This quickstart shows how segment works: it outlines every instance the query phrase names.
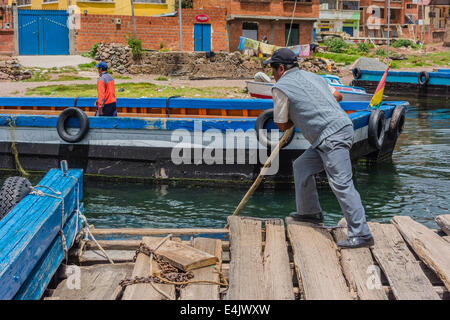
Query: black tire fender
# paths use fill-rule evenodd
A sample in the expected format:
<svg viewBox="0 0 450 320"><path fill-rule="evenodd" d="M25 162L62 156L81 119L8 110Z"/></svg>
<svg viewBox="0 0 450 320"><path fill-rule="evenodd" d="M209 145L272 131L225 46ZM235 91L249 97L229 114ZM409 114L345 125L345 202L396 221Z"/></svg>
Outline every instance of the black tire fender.
<svg viewBox="0 0 450 320"><path fill-rule="evenodd" d="M31 192L32 185L28 179L22 177L14 176L6 179L0 191L0 220L10 212L23 198Z"/></svg>
<svg viewBox="0 0 450 320"><path fill-rule="evenodd" d="M368 141L370 145L374 147L378 150L380 150L383 144L385 135L385 128L386 120L384 112L380 108L372 111L369 118L368 127Z"/></svg>
<svg viewBox="0 0 450 320"><path fill-rule="evenodd" d="M361 69L359 68L354 68L353 67L352 72L354 79L360 79L362 74L361 71Z"/></svg>
<svg viewBox="0 0 450 320"><path fill-rule="evenodd" d="M267 135L267 131L261 129L265 129L266 125L269 120L273 119L273 109L269 109L264 111L260 114L256 120L255 125L255 130L258 141L263 145L272 148L272 149L276 147L279 141L275 141L268 139ZM291 143L293 139L295 134L295 130L293 130L291 134L288 138L285 143L282 147L283 148L285 147Z"/></svg>
<svg viewBox="0 0 450 320"><path fill-rule="evenodd" d="M389 125L389 130L388 132L390 137L396 140L403 131L406 115L406 108L403 106L396 106L392 113L391 119Z"/></svg>
<svg viewBox="0 0 450 320"><path fill-rule="evenodd" d="M75 107L71 107L62 111L58 118L57 125L57 131L61 139L67 142L74 143L81 141L87 133L89 129L89 121L88 116L80 109ZM80 124L80 129L76 135L72 135L67 132L66 125L67 120L72 117L76 117Z"/></svg>
<svg viewBox="0 0 450 320"><path fill-rule="evenodd" d="M429 73L425 71L424 71L420 72L420 73L418 77L418 81L420 85L426 85L429 81Z"/></svg>

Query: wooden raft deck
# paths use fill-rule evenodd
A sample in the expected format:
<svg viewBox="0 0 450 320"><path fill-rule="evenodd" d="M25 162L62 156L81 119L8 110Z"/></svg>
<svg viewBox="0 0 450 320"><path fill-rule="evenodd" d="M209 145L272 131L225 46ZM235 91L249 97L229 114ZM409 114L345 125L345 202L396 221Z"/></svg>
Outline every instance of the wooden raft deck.
<svg viewBox="0 0 450 320"><path fill-rule="evenodd" d="M230 229L93 229L93 233L97 238L134 237L136 240L100 240L99 242L117 264L111 266L93 241L86 242L83 251L76 247L71 250L72 260L77 262L81 269L81 290L69 290L63 274L47 291L45 299L112 299L161 300L166 299L149 284L132 284L123 289L118 283L125 278L149 275L150 258L140 252L134 264L132 260L141 241L155 241L154 237L170 234L181 244L191 246L217 258L215 264L193 270L195 280L208 280L223 283L220 273L227 279L228 286L213 284L191 284L177 291L173 284L157 284L158 288L178 299L250 300L333 299L361 299L365 300L410 299L450 300L450 215L443 215L435 218L441 230L430 229L406 216L395 216L389 224L369 223L376 244L371 248L339 249L335 242L346 236L346 227L322 228L286 219L260 219L245 217L228 217Z"/></svg>

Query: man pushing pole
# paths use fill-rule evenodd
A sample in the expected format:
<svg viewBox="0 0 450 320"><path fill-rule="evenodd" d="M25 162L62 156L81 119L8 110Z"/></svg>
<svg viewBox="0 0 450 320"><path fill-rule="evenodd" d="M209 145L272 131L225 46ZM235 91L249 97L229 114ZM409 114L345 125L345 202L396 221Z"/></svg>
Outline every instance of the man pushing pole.
<svg viewBox="0 0 450 320"><path fill-rule="evenodd" d="M352 179L352 168L349 151L353 143L354 133L352 122L337 102L337 93L330 91L327 81L316 74L299 69L296 55L290 49L282 48L274 52L273 56L263 63L271 65L276 83L272 90L274 106L274 122L280 130L284 131L295 125L312 145L293 163L297 212L289 214L294 220L315 223L323 223L323 216L320 204L314 175L324 170L327 174L329 185L337 198L347 223L348 229L348 239L338 242L338 246L345 248L354 248L372 246L374 241L369 229L359 194L355 188Z"/></svg>

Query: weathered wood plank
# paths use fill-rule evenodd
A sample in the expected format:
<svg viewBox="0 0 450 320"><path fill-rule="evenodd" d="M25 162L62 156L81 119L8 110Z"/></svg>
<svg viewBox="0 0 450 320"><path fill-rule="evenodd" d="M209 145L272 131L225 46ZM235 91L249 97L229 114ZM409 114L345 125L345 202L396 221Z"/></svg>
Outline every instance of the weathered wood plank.
<svg viewBox="0 0 450 320"><path fill-rule="evenodd" d="M422 270L418 262L410 251L399 233L394 226L389 224L369 223L370 230L374 238L375 243L372 248L372 252L375 258L388 280L395 298L401 300L407 300L414 299L421 300L440 299L433 287Z"/></svg>
<svg viewBox="0 0 450 320"><path fill-rule="evenodd" d="M106 250L137 250L141 241L142 240L98 240L98 243ZM85 244L85 249L89 250L90 249L98 249L98 247L94 241L87 241ZM222 245L222 251L229 251L229 241L221 241ZM191 241L189 240L187 241L182 241L184 244L191 245Z"/></svg>
<svg viewBox="0 0 450 320"><path fill-rule="evenodd" d="M190 228L168 229L146 228L128 228L106 229L99 229L95 228L91 230L94 236L99 235L124 235L145 236L168 235L168 234L177 235L188 235L211 234L227 234L229 230L224 228L220 229L214 229Z"/></svg>
<svg viewBox="0 0 450 320"><path fill-rule="evenodd" d="M222 254L222 248L221 241L217 239L199 238L194 238L194 247L217 257L219 261L215 264L217 265L200 268L192 271L194 275L193 280L205 280L209 281L220 282L220 277L216 270L220 270L221 263L220 258ZM219 292L220 286L217 284L200 283L196 284L190 284L181 290L180 295L180 300L219 300L220 298Z"/></svg>
<svg viewBox="0 0 450 320"><path fill-rule="evenodd" d="M229 300L260 300L265 299L264 290L264 281L262 251L262 246L261 221L247 219L243 219L237 216L231 216L227 218L230 229L230 249L231 257L229 273L229 286L226 298Z"/></svg>
<svg viewBox="0 0 450 320"><path fill-rule="evenodd" d="M130 285L125 288L122 298L122 300L161 300L166 299L165 297L152 287L151 283L140 283L136 284ZM143 277L150 276L150 257L143 253L139 253L137 257L131 278L139 277ZM154 287L155 286L167 294L171 297L175 298L175 286L170 284L158 284L154 283ZM160 271L158 264L153 260L152 268L154 273ZM152 245L151 239L145 236L142 241L148 246Z"/></svg>
<svg viewBox="0 0 450 320"><path fill-rule="evenodd" d="M439 226L443 232L449 236L450 236L450 214L445 214L447 215L440 215L435 218L435 221Z"/></svg>
<svg viewBox="0 0 450 320"><path fill-rule="evenodd" d="M218 262L218 258L205 252L184 244L180 241L167 240L159 247L155 254L162 256L174 266L181 270L186 271L192 270L203 267L213 265ZM162 239L156 237L152 238L148 237L148 241L150 249L155 249Z"/></svg>
<svg viewBox="0 0 450 320"><path fill-rule="evenodd" d="M369 248L358 248L354 249L340 249L340 260L343 272L351 289L356 293L359 299L364 300L387 300L388 298L383 289L379 286L374 286L372 282L368 282L369 278L377 275L373 274L374 262ZM338 228L332 231L337 242L347 238L347 228ZM373 279L379 281L380 284L382 279Z"/></svg>
<svg viewBox="0 0 450 320"><path fill-rule="evenodd" d="M129 278L132 273L134 264L130 263L123 264L114 264L116 265L106 264L98 265L87 267L79 267L80 277L79 288L76 287L77 283L69 277L77 275L74 273L68 274L69 278L65 279L59 283L57 287L53 292L51 296L52 299L67 300L112 300L116 299L120 281L125 278Z"/></svg>
<svg viewBox="0 0 450 320"><path fill-rule="evenodd" d="M299 284L304 295L304 299L339 299L337 300L351 299L351 296L342 273L337 253L337 248L328 230L314 227L309 224L296 222L288 217L286 219L288 235L292 248L294 256L294 262L298 277Z"/></svg>
<svg viewBox="0 0 450 320"><path fill-rule="evenodd" d="M415 252L429 268L433 270L443 282L447 289L450 289L450 247L449 243L437 235L430 229L421 224L416 222L407 216L397 216L392 219L392 222Z"/></svg>
<svg viewBox="0 0 450 320"><path fill-rule="evenodd" d="M88 250L83 252L79 262L82 264L86 264L101 263L109 262L107 258L101 250ZM113 261L118 263L131 262L135 255L135 251L131 250L105 250L108 255Z"/></svg>
<svg viewBox="0 0 450 320"><path fill-rule="evenodd" d="M264 265L264 273L266 288L266 299L271 300L292 300L295 298L293 290L293 286L288 253L286 243L286 235L283 221L281 220L270 220L266 222L266 238L263 257Z"/></svg>

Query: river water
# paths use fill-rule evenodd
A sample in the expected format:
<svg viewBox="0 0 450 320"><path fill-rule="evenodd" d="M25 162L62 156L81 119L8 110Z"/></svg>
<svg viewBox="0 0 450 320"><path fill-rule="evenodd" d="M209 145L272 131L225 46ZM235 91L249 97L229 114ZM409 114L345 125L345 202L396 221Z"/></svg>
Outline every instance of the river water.
<svg viewBox="0 0 450 320"><path fill-rule="evenodd" d="M391 217L398 215L409 215L415 220L433 228L437 227L433 219L438 215L449 213L450 169L450 101L445 99L431 100L414 100L405 97L394 100L408 100L411 105L407 113L405 128L397 143L392 159L369 166L363 163L358 164L354 179L356 187L360 193L368 221L388 222ZM247 187L212 187L155 185L146 183L108 182L98 182L87 179L85 186L85 213L90 223L99 228L143 227L160 228L195 227L223 227L227 217L232 213L246 191ZM294 190L265 190L256 192L241 213L246 216L283 218L295 209L295 199ZM319 190L320 201L324 212L326 225L335 225L342 217L339 205L331 190L327 187Z"/></svg>

